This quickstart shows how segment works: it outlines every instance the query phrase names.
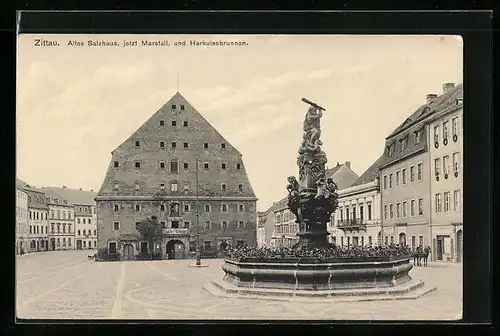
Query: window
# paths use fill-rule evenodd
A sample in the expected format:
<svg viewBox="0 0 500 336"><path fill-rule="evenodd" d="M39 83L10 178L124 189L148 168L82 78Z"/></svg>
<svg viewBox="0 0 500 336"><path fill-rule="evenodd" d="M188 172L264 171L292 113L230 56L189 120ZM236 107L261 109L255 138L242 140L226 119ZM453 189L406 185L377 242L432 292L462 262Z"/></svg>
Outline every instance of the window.
<svg viewBox="0 0 500 336"><path fill-rule="evenodd" d="M187 127L188 125L188 121L184 121L183 124L184 127Z"/></svg>
<svg viewBox="0 0 500 336"><path fill-rule="evenodd" d="M174 119L171 123L172 127L175 127L176 126L176 122Z"/></svg>
<svg viewBox="0 0 500 336"><path fill-rule="evenodd" d="M160 144L160 148L164 148L165 146L165 142L164 141L160 141L159 146Z"/></svg>
<svg viewBox="0 0 500 336"><path fill-rule="evenodd" d="M421 131L419 130L415 132L415 145L419 144L421 140Z"/></svg>
<svg viewBox="0 0 500 336"><path fill-rule="evenodd" d="M138 221L136 221L135 224L135 230L139 230L140 226L140 222Z"/></svg>
<svg viewBox="0 0 500 336"><path fill-rule="evenodd" d="M423 176L423 164L421 163L420 162L417 166L417 178L420 182L422 180Z"/></svg>
<svg viewBox="0 0 500 336"><path fill-rule="evenodd" d="M58 246L62 245L60 243L60 238L57 238L57 246Z"/></svg>
<svg viewBox="0 0 500 336"><path fill-rule="evenodd" d="M222 204L221 207L221 212L228 212L228 208L227 204Z"/></svg>
<svg viewBox="0 0 500 336"><path fill-rule="evenodd" d="M171 185L171 191L173 192L177 192L178 190L178 183L174 182L172 182Z"/></svg>
<svg viewBox="0 0 500 336"><path fill-rule="evenodd" d="M160 126L164 126L164 120L160 120L159 122Z"/></svg>
<svg viewBox="0 0 500 336"><path fill-rule="evenodd" d="M222 221L221 226L223 230L227 230L228 228L228 222L226 221Z"/></svg>
<svg viewBox="0 0 500 336"><path fill-rule="evenodd" d="M421 198L419 199L418 200L418 206L419 210L418 214L421 215L423 215L423 199Z"/></svg>
<svg viewBox="0 0 500 336"><path fill-rule="evenodd" d="M239 204L238 207L238 211L240 212L244 212L244 205L243 204Z"/></svg>
<svg viewBox="0 0 500 336"><path fill-rule="evenodd" d="M206 240L204 241L204 245L203 247L205 251L211 251L212 249L212 241Z"/></svg>
<svg viewBox="0 0 500 336"><path fill-rule="evenodd" d="M162 228L166 228L166 222L162 221L161 220L160 224Z"/></svg>
<svg viewBox="0 0 500 336"><path fill-rule="evenodd" d="M86 220L87 219L83 218L83 224L86 224Z"/></svg>
<svg viewBox="0 0 500 336"><path fill-rule="evenodd" d="M190 188L190 187L189 183L185 183L183 187L183 190L186 192L188 192Z"/></svg>
<svg viewBox="0 0 500 336"><path fill-rule="evenodd" d="M239 170L241 169L241 164L238 163L236 166L236 169Z"/></svg>
<svg viewBox="0 0 500 336"><path fill-rule="evenodd" d="M392 215L394 215L393 210L393 204L390 204L389 207L390 218L391 218L395 217Z"/></svg>
<svg viewBox="0 0 500 336"><path fill-rule="evenodd" d="M222 170L226 170L226 165L227 164L223 163L222 162L221 167Z"/></svg>
<svg viewBox="0 0 500 336"><path fill-rule="evenodd" d="M371 220L372 218L372 207L371 203L368 203L367 206L368 216L368 220Z"/></svg>
<svg viewBox="0 0 500 336"><path fill-rule="evenodd" d="M205 212L210 212L211 211L210 206L209 204L206 204L204 210L205 208Z"/></svg>
<svg viewBox="0 0 500 336"><path fill-rule="evenodd" d="M452 157L453 163L453 168L454 174L458 174L459 170L459 161L460 159L459 152L455 152Z"/></svg>
<svg viewBox="0 0 500 336"><path fill-rule="evenodd" d="M60 233L61 232L60 227L61 229L61 225L59 222L57 225L57 233Z"/></svg>
<svg viewBox="0 0 500 336"><path fill-rule="evenodd" d="M438 125L434 127L434 143L439 142L440 126Z"/></svg>
<svg viewBox="0 0 500 336"><path fill-rule="evenodd" d="M163 190L165 189L165 183L160 183L159 186L160 189Z"/></svg>
<svg viewBox="0 0 500 336"><path fill-rule="evenodd" d="M445 212L449 212L450 210L450 192L444 192L444 210Z"/></svg>
<svg viewBox="0 0 500 336"><path fill-rule="evenodd" d="M461 204L460 195L460 190L455 190L454 193L454 211L460 211L460 202Z"/></svg>
<svg viewBox="0 0 500 336"><path fill-rule="evenodd" d="M383 188L386 189L387 189L387 176L386 174L383 178Z"/></svg>
<svg viewBox="0 0 500 336"><path fill-rule="evenodd" d="M185 221L184 224L184 228L189 229L190 225L190 222L189 221Z"/></svg>
<svg viewBox="0 0 500 336"><path fill-rule="evenodd" d="M405 169L402 169L402 184L405 185L406 185L407 181L406 171L406 167Z"/></svg>
<svg viewBox="0 0 500 336"><path fill-rule="evenodd" d="M184 105L180 105L180 109L183 110L185 109L185 106Z"/></svg>
<svg viewBox="0 0 500 336"><path fill-rule="evenodd" d="M396 186L399 186L400 176L400 171L396 171L395 176L395 182Z"/></svg>
<svg viewBox="0 0 500 336"><path fill-rule="evenodd" d="M188 142L183 142L183 147L184 149L188 149L189 147Z"/></svg>
<svg viewBox="0 0 500 336"><path fill-rule="evenodd" d="M458 135L458 117L454 117L452 120L452 136Z"/></svg>
<svg viewBox="0 0 500 336"><path fill-rule="evenodd" d="M114 205L114 211L118 211L118 205ZM81 221L80 218L77 218L77 224L80 224Z"/></svg>
<svg viewBox="0 0 500 336"><path fill-rule="evenodd" d="M206 221L205 224L205 230L210 230L211 226L211 225L210 221Z"/></svg>
<svg viewBox="0 0 500 336"><path fill-rule="evenodd" d="M139 141L135 141L135 147L140 147L140 142Z"/></svg>
<svg viewBox="0 0 500 336"><path fill-rule="evenodd" d="M164 161L160 161L159 163L159 167L162 169L165 169L165 162Z"/></svg>
<svg viewBox="0 0 500 336"><path fill-rule="evenodd" d="M399 218L400 218L400 207L401 207L400 203L397 203L396 206L396 217Z"/></svg>
<svg viewBox="0 0 500 336"><path fill-rule="evenodd" d="M66 246L66 238L63 238L63 246Z"/></svg>
<svg viewBox="0 0 500 336"><path fill-rule="evenodd" d="M178 162L176 161L171 161L170 166L170 171L173 173L177 173L175 174L179 173Z"/></svg>
<svg viewBox="0 0 500 336"><path fill-rule="evenodd" d="M140 185L136 183L135 186L135 190L140 190Z"/></svg>
<svg viewBox="0 0 500 336"><path fill-rule="evenodd" d="M407 217L407 203L408 202L404 201L402 203L402 217L405 218Z"/></svg>
<svg viewBox="0 0 500 336"><path fill-rule="evenodd" d="M243 190L243 184L238 184L238 189L241 193Z"/></svg>
<svg viewBox="0 0 500 336"><path fill-rule="evenodd" d="M447 155L445 156L443 156L443 173L446 175L450 174L449 173L449 156Z"/></svg>
<svg viewBox="0 0 500 336"><path fill-rule="evenodd" d="M172 110L176 110L176 105L174 104L172 104L171 108Z"/></svg>
<svg viewBox="0 0 500 336"><path fill-rule="evenodd" d="M175 150L176 146L176 142L172 142L171 144L171 148L174 148Z"/></svg>
<svg viewBox="0 0 500 336"><path fill-rule="evenodd" d="M209 169L209 163L204 163L204 169L207 170Z"/></svg>
<svg viewBox="0 0 500 336"><path fill-rule="evenodd" d="M410 168L410 182L415 182L415 168L416 167L412 166Z"/></svg>
<svg viewBox="0 0 500 336"><path fill-rule="evenodd" d="M135 163L135 168L140 168L140 163L141 162L137 161Z"/></svg>
<svg viewBox="0 0 500 336"><path fill-rule="evenodd" d="M394 145L392 144L387 147L388 155L390 157L392 157L393 153Z"/></svg>
<svg viewBox="0 0 500 336"><path fill-rule="evenodd" d="M204 149L208 149L208 143L204 143Z"/></svg>
<svg viewBox="0 0 500 336"><path fill-rule="evenodd" d="M114 224L114 230L119 230L120 228L120 223L117 221L115 221Z"/></svg>
<svg viewBox="0 0 500 336"><path fill-rule="evenodd" d="M424 244L423 236L419 236L419 246L423 246Z"/></svg>
<svg viewBox="0 0 500 336"><path fill-rule="evenodd" d="M226 184L224 183L221 184L221 189L222 191L226 191Z"/></svg>
<svg viewBox="0 0 500 336"><path fill-rule="evenodd" d="M402 152L406 149L407 145L407 140L408 140L407 136L405 137L404 138L400 140L401 152Z"/></svg>
<svg viewBox="0 0 500 336"><path fill-rule="evenodd" d="M414 237L413 235L411 238L411 248L414 249L415 249L416 239L415 235Z"/></svg>
<svg viewBox="0 0 500 336"><path fill-rule="evenodd" d="M135 204L135 212L140 212L141 210L141 205L139 204Z"/></svg>
<svg viewBox="0 0 500 336"><path fill-rule="evenodd" d="M72 244L71 240L72 242L71 238L68 238L68 247L69 245L71 248ZM90 245L89 246L90 248Z"/></svg>
<svg viewBox="0 0 500 336"><path fill-rule="evenodd" d="M114 166L115 168L119 167L119 162L118 161L114 161Z"/></svg>
<svg viewBox="0 0 500 336"><path fill-rule="evenodd" d="M389 189L392 189L393 185L393 174L391 174L393 173L389 174Z"/></svg>
<svg viewBox="0 0 500 336"><path fill-rule="evenodd" d="M441 164L440 162L440 158L435 158L434 163L435 176L438 177L439 177L440 173Z"/></svg>
<svg viewBox="0 0 500 336"><path fill-rule="evenodd" d="M411 216L415 216L415 200L411 200Z"/></svg>
<svg viewBox="0 0 500 336"><path fill-rule="evenodd" d="M190 205L188 204L184 204L184 210L185 212L189 212L190 210Z"/></svg>
<svg viewBox="0 0 500 336"><path fill-rule="evenodd" d="M109 253L116 253L117 251L117 243L115 242L110 242L109 245Z"/></svg>
<svg viewBox="0 0 500 336"><path fill-rule="evenodd" d="M243 221L238 221L238 229L243 229L244 227L245 226Z"/></svg>
<svg viewBox="0 0 500 336"><path fill-rule="evenodd" d="M54 223L51 223L51 233L54 233Z"/></svg>
<svg viewBox="0 0 500 336"><path fill-rule="evenodd" d="M51 211L50 218L53 219L54 217L54 211Z"/></svg>
<svg viewBox="0 0 500 336"><path fill-rule="evenodd" d="M179 228L179 222L177 221L172 221L171 224L171 228L175 229Z"/></svg>
<svg viewBox="0 0 500 336"><path fill-rule="evenodd" d="M443 122L443 139L448 139L448 126L449 122L448 121L444 121L446 122Z"/></svg>
<svg viewBox="0 0 500 336"><path fill-rule="evenodd" d="M226 144L224 143L221 144L221 149L225 149L226 148Z"/></svg>
<svg viewBox="0 0 500 336"><path fill-rule="evenodd" d="M186 172L188 170L189 166L189 164L187 163L183 163L183 168Z"/></svg>
<svg viewBox="0 0 500 336"><path fill-rule="evenodd" d="M435 197L435 211L436 213L440 213L442 211L441 200L441 194L436 194Z"/></svg>

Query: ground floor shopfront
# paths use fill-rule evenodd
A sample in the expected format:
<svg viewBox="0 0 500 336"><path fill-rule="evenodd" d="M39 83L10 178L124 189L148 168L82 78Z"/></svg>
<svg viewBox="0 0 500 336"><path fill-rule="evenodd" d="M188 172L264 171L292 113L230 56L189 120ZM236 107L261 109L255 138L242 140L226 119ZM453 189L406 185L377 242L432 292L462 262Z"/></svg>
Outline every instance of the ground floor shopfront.
<svg viewBox="0 0 500 336"><path fill-rule="evenodd" d="M431 232L432 232L433 250L432 261L439 261L462 262L463 258L463 227L462 223L451 223L453 224L441 225L432 225Z"/></svg>

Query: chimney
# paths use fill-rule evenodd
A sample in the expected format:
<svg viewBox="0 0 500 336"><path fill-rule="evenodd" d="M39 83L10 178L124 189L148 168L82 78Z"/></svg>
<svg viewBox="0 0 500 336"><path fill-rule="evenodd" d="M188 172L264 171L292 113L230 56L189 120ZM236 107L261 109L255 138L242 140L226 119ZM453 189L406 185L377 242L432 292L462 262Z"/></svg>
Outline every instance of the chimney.
<svg viewBox="0 0 500 336"><path fill-rule="evenodd" d="M80 192L82 189L83 188L79 188Z"/></svg>
<svg viewBox="0 0 500 336"><path fill-rule="evenodd" d="M427 102L427 104L429 104L437 98L437 94L427 94L426 98Z"/></svg>
<svg viewBox="0 0 500 336"><path fill-rule="evenodd" d="M443 94L445 94L450 90L455 87L455 83L444 83L443 86Z"/></svg>
<svg viewBox="0 0 500 336"><path fill-rule="evenodd" d="M351 162L350 161L346 161L345 163L345 167L346 165L350 170L351 166Z"/></svg>
<svg viewBox="0 0 500 336"><path fill-rule="evenodd" d="M340 166L339 162L337 160L337 167Z"/></svg>
<svg viewBox="0 0 500 336"><path fill-rule="evenodd" d="M68 187L63 185L62 188L66 188Z"/></svg>
<svg viewBox="0 0 500 336"><path fill-rule="evenodd" d="M92 192L95 190L91 189L91 193Z"/></svg>

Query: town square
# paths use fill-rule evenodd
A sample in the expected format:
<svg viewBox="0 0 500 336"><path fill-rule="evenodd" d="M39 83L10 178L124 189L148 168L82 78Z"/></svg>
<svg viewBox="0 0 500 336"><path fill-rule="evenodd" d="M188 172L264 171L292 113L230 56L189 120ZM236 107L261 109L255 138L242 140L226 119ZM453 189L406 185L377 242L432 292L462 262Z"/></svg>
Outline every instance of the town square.
<svg viewBox="0 0 500 336"><path fill-rule="evenodd" d="M93 52L83 46L77 54L65 41L75 37L60 35L60 55L51 50L22 54L20 73L21 96L18 117L20 127L16 189L16 309L18 319L42 319L281 320L460 320L462 315L463 207L463 98L461 39L453 36L404 37L320 37L299 39L303 44L326 50L313 56L304 51L285 58L288 37L217 37L218 43L186 51L188 44L178 41L169 46L173 63L166 65L158 51L133 48L139 36L123 35L130 47ZM33 83L48 78L47 67L67 68L67 73L43 87L52 88L51 97L37 104ZM52 154L43 144L50 144L72 169L65 169L43 156ZM41 135L36 123L51 124L63 133ZM231 64L233 70L211 77L204 63L221 70ZM20 38L21 50L30 50L31 36ZM426 51L419 56L407 51L416 44ZM68 61L74 54L81 68L73 68ZM190 36L189 41L207 42L209 38ZM274 50L272 56L260 58L262 50ZM297 70L299 63L309 59L307 69ZM325 48L327 38L339 48ZM428 64L442 62L430 72ZM425 83L420 80L424 71L428 77ZM33 112L49 111L42 117ZM257 73L245 66L249 61ZM330 64L330 53L337 65ZM36 162L47 169L36 169Z"/></svg>

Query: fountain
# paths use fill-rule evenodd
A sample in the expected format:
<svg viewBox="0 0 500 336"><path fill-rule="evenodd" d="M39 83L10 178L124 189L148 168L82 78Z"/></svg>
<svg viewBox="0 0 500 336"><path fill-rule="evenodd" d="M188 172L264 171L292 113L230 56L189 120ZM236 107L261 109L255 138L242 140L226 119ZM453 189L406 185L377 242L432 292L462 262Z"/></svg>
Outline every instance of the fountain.
<svg viewBox="0 0 500 336"><path fill-rule="evenodd" d="M288 206L299 224L298 241L293 247L272 249L249 247L242 247L231 252L222 267L225 274L223 280L215 280L204 288L213 294L220 296L271 297L283 299L318 298L353 300L363 300L405 298L417 298L435 289L426 287L424 282L411 279L409 272L413 266L410 262L410 255L406 247L379 247L368 250L359 249L345 250L328 242L327 224L338 205L337 186L334 181L326 176L326 155L322 149L320 120L325 108L303 97L302 101L310 105L305 116L303 138L298 153L299 180L292 176L287 178Z"/></svg>

